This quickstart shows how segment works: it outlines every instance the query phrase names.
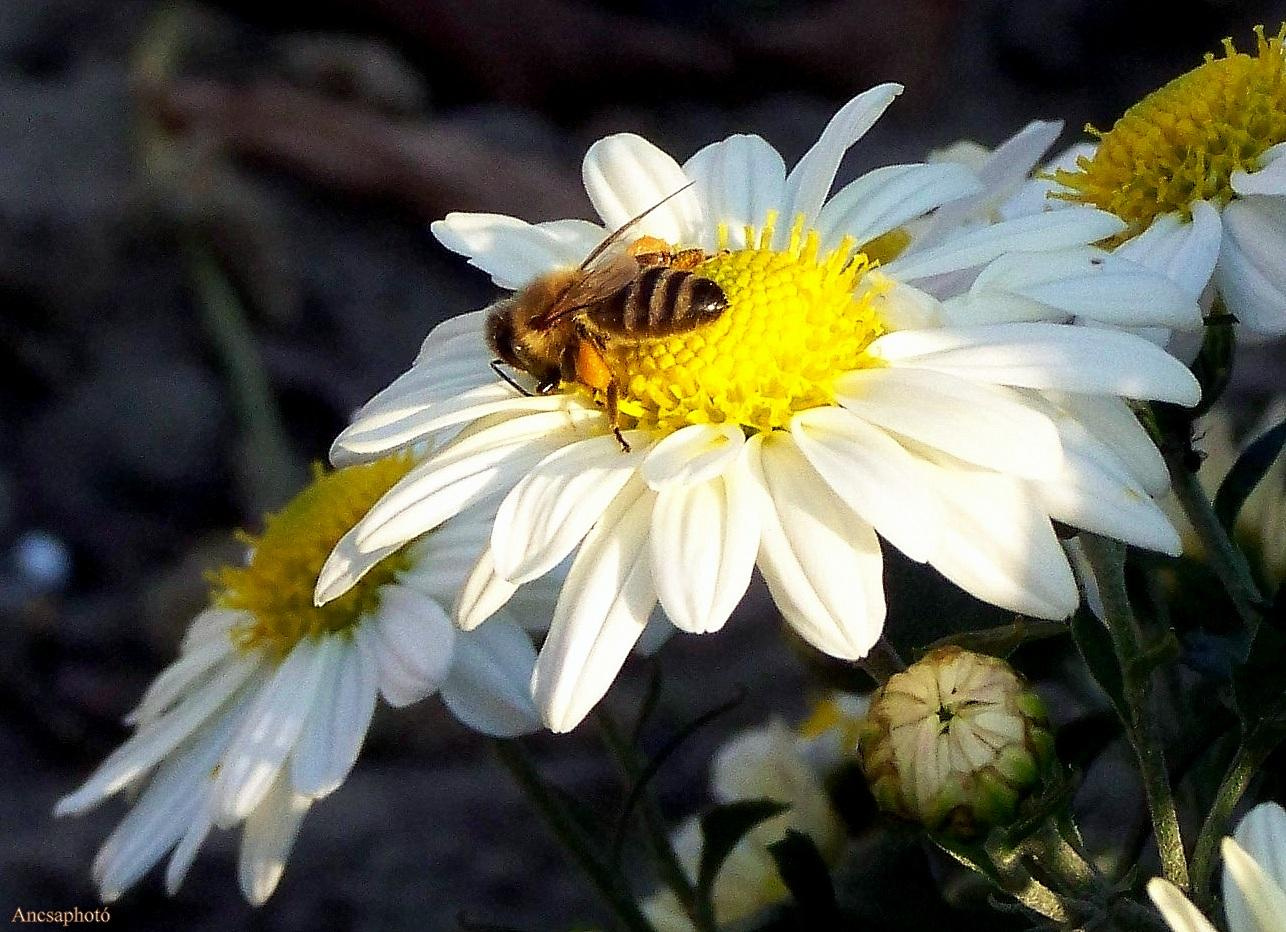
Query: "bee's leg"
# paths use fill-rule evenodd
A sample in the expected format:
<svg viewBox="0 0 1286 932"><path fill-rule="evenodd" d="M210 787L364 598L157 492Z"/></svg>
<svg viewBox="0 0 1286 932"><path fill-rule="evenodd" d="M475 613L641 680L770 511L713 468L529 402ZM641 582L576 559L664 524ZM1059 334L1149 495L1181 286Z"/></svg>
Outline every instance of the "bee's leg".
<svg viewBox="0 0 1286 932"><path fill-rule="evenodd" d="M493 371L498 376L510 386L524 396L528 397L532 397L532 392L519 383L507 372L501 367L503 360L499 359L495 359L490 362L490 366Z"/></svg>
<svg viewBox="0 0 1286 932"><path fill-rule="evenodd" d="M616 380L612 379L608 384L605 390L605 404L606 412L614 434L621 446L623 451L627 453L631 451L630 445L625 439L619 426L619 395Z"/></svg>

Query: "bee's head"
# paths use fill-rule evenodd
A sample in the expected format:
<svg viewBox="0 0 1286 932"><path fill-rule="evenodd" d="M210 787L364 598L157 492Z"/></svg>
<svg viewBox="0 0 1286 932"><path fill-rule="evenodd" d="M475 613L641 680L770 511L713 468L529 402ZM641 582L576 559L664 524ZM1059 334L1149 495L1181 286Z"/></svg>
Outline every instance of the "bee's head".
<svg viewBox="0 0 1286 932"><path fill-rule="evenodd" d="M486 332L488 343L499 359L512 368L531 374L542 384L557 382L559 375L559 363L557 357L550 358L547 341L539 339L541 335L525 324L520 317L525 312L520 301L509 299L496 305L487 317Z"/></svg>
<svg viewBox="0 0 1286 932"><path fill-rule="evenodd" d="M517 309L507 300L495 306L489 314L486 321L486 336L488 344L500 359L510 366L521 369L523 366L518 354L517 336L513 316Z"/></svg>

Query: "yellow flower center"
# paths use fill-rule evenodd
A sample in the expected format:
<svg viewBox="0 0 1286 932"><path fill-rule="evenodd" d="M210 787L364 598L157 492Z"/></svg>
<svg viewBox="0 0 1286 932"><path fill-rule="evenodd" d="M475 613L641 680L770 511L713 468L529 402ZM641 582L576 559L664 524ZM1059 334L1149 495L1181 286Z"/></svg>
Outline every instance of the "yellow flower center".
<svg viewBox="0 0 1286 932"><path fill-rule="evenodd" d="M819 235L796 222L787 249L772 249L773 216L757 236L748 230L749 247L734 251L722 250L697 267L697 273L721 286L729 306L715 321L684 334L635 342L613 341L608 346L608 362L621 384L620 408L643 428L669 432L694 423L733 423L753 432L785 428L794 413L833 402L832 384L840 374L872 364L865 350L885 330L874 308L883 289L879 283L864 278L872 263L849 239L827 254L821 254Z"/></svg>
<svg viewBox="0 0 1286 932"><path fill-rule="evenodd" d="M1254 171L1260 167L1260 158L1269 147L1286 140L1286 55L1283 50L1286 24L1274 39L1266 39L1262 27L1257 28L1256 55L1236 51L1230 39L1224 42L1225 58L1207 56L1204 64L1168 83L1130 108L1106 135L1088 126L1086 130L1101 138L1095 155L1078 159L1079 171L1058 170L1054 178L1071 190L1058 196L1108 210L1129 223L1138 233L1159 215L1177 211L1189 217L1192 203L1201 199L1225 205L1232 197L1231 176L1235 171Z"/></svg>
<svg viewBox="0 0 1286 932"><path fill-rule="evenodd" d="M332 472L315 466L313 481L281 510L267 517L262 535L239 535L252 550L248 564L240 567L224 567L211 577L214 603L222 607L247 612L248 620L233 630L234 641L244 650L265 649L282 658L302 639L349 631L363 617L379 607L379 589L407 567L409 559L405 548L382 561L342 596L320 607L313 605L313 591L320 570L335 545L412 466L413 456L401 455Z"/></svg>

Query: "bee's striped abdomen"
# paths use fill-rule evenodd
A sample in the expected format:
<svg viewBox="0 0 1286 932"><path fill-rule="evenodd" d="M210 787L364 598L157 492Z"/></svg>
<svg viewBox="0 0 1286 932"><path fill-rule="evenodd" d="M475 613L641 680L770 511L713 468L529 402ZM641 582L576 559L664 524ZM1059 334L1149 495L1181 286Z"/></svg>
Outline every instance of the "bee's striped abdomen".
<svg viewBox="0 0 1286 932"><path fill-rule="evenodd" d="M661 267L653 267L645 269L628 285L594 305L587 314L591 324L612 335L640 338L684 332L716 319L727 307L726 298L717 284L690 271Z"/></svg>

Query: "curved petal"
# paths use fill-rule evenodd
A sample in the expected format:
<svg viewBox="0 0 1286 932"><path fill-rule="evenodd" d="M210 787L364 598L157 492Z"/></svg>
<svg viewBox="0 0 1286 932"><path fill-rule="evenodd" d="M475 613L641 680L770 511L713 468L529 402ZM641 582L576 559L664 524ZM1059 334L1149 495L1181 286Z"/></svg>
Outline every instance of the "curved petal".
<svg viewBox="0 0 1286 932"><path fill-rule="evenodd" d="M532 693L546 725L557 733L573 729L607 692L634 644L638 641L657 602L647 536L656 495L640 479L628 485L583 542L564 585L547 638L539 654L532 678Z"/></svg>
<svg viewBox="0 0 1286 932"><path fill-rule="evenodd" d="M1286 198L1253 197L1234 201L1223 211L1224 235L1223 247L1215 274L1215 280L1228 308L1247 329L1263 334L1275 335L1286 333Z"/></svg>
<svg viewBox="0 0 1286 932"><path fill-rule="evenodd" d="M1001 387L966 380L929 369L880 368L851 371L835 381L835 394L840 404L861 419L964 460L1002 472L1036 478L1056 475L1062 463L1062 451L1056 428L1048 417L1026 404L1021 395Z"/></svg>
<svg viewBox="0 0 1286 932"><path fill-rule="evenodd" d="M1218 211L1206 201L1197 201L1191 207L1191 221L1176 214L1166 214L1156 218L1144 232L1117 247L1114 254L1131 260L1167 276L1195 300L1201 297L1212 276L1220 253L1222 237L1222 223Z"/></svg>
<svg viewBox="0 0 1286 932"><path fill-rule="evenodd" d="M901 84L886 83L875 87L850 100L833 116L815 144L803 156L786 178L784 206L778 225L778 237L785 239L796 217L802 214L806 226L810 226L818 216L834 182L836 173L845 154L874 124L903 89Z"/></svg>
<svg viewBox="0 0 1286 932"><path fill-rule="evenodd" d="M312 803L308 797L293 793L287 780L283 774L273 785L263 801L247 820L242 835L238 871L239 886L250 905L260 906L271 896L279 881L303 819Z"/></svg>
<svg viewBox="0 0 1286 932"><path fill-rule="evenodd" d="M1125 230L1125 223L1108 212L1086 207L1068 207L969 229L947 237L937 244L921 249L912 248L882 268L892 278L908 282L956 271L980 267L1010 252L1043 252L1090 244Z"/></svg>
<svg viewBox="0 0 1286 932"><path fill-rule="evenodd" d="M1277 803L1267 802L1255 806L1239 823L1233 837L1224 841L1225 872L1223 882L1224 903L1230 930L1275 929L1286 917L1286 812Z"/></svg>
<svg viewBox="0 0 1286 932"><path fill-rule="evenodd" d="M571 235L568 227L543 228L512 217L494 214L455 212L431 224L431 233L448 249L468 258L469 264L489 274L496 285L513 290L523 287L534 279L556 269L579 265L588 251L582 251L585 236Z"/></svg>
<svg viewBox="0 0 1286 932"><path fill-rule="evenodd" d="M1007 609L1042 618L1063 619L1075 611L1080 598L1074 577L1049 520L1026 483L993 473L957 465L942 465L923 463L926 480L936 483L948 514L940 548L929 561L942 575L976 597Z"/></svg>
<svg viewBox="0 0 1286 932"><path fill-rule="evenodd" d="M528 635L509 620L497 618L471 632L463 633L457 638L452 666L441 689L442 700L459 720L474 730L497 737L512 737L536 731L540 726L540 718L530 694L530 685L537 654Z"/></svg>
<svg viewBox="0 0 1286 932"><path fill-rule="evenodd" d="M640 430L625 432L632 451L624 452L615 436L609 434L571 444L549 454L514 486L497 513L491 538L491 551L498 574L517 585L539 577L562 561L571 552L633 476L646 454L648 435Z"/></svg>
<svg viewBox="0 0 1286 932"><path fill-rule="evenodd" d="M1080 394L1047 393L1046 397L1080 424L1114 453L1149 494L1159 496L1169 488L1170 478L1164 459L1151 437L1127 402L1117 397Z"/></svg>
<svg viewBox="0 0 1286 932"><path fill-rule="evenodd" d="M586 190L594 207L610 232L616 230L640 215L647 213L632 230L633 235L652 235L672 244L695 243L701 229L702 205L694 190L681 191L690 184L690 179L672 157L645 139L635 134L623 133L601 139L590 147L584 159L582 173Z"/></svg>
<svg viewBox="0 0 1286 932"><path fill-rule="evenodd" d="M296 644L255 698L224 754L212 792L215 823L221 827L229 827L246 818L261 802L278 777L301 732L320 682L327 668L335 659L340 645L328 637L320 642L305 639Z"/></svg>
<svg viewBox="0 0 1286 932"><path fill-rule="evenodd" d="M674 626L690 633L707 633L720 629L737 606L749 585L759 544L759 519L753 498L745 500L743 483L729 482L720 476L703 483L666 485L659 491L652 518L651 537L653 580L661 604Z"/></svg>
<svg viewBox="0 0 1286 932"><path fill-rule="evenodd" d="M727 227L727 248L738 249L747 246L745 231L747 227L762 228L770 210L780 210L785 190L785 167L781 155L762 138L754 135L733 135L722 141L710 144L697 152L683 166L684 174L694 181L696 195L705 206L705 223L700 245L710 252L720 247L717 232L719 225Z"/></svg>
<svg viewBox="0 0 1286 932"><path fill-rule="evenodd" d="M889 435L841 408L817 408L797 414L790 425L793 438L810 465L849 507L910 559L923 562L936 547L944 518L933 490L919 479L914 456Z"/></svg>
<svg viewBox="0 0 1286 932"><path fill-rule="evenodd" d="M1236 193L1243 196L1254 195L1286 196L1286 143L1279 143L1267 149L1261 158L1260 168L1255 172L1235 171L1231 176L1231 186Z"/></svg>
<svg viewBox="0 0 1286 932"><path fill-rule="evenodd" d="M1216 932L1215 928L1185 896L1175 885L1161 878L1153 878L1147 885L1148 894L1173 932Z"/></svg>
<svg viewBox="0 0 1286 932"><path fill-rule="evenodd" d="M859 246L914 220L945 204L978 191L981 186L976 176L962 165L951 163L884 166L869 172L844 187L822 207L815 226L821 236L824 247L833 249L846 236L851 236Z"/></svg>
<svg viewBox="0 0 1286 932"><path fill-rule="evenodd" d="M479 557L460 590L455 602L452 613L458 627L467 632L472 631L491 617L508 603L519 587L501 576L496 570L494 559L489 544Z"/></svg>
<svg viewBox="0 0 1286 932"><path fill-rule="evenodd" d="M357 636L365 640L375 659L380 691L389 704L398 707L416 702L438 689L446 676L452 660L456 631L445 611L436 601L408 587L392 584L379 589L380 604L373 617L366 620L357 630Z"/></svg>
<svg viewBox="0 0 1286 932"><path fill-rule="evenodd" d="M698 424L681 428L658 441L651 449L641 467L642 475L654 490L671 483L688 484L704 482L723 474L737 459L745 440L744 434L738 425L728 424L716 425Z"/></svg>
<svg viewBox="0 0 1286 932"><path fill-rule="evenodd" d="M333 664L326 669L291 759L291 784L295 792L313 798L325 797L339 787L352 769L367 732L374 710L378 686L376 661L365 639L354 638L342 644Z"/></svg>
<svg viewBox="0 0 1286 932"><path fill-rule="evenodd" d="M808 642L829 655L850 660L864 658L881 634L886 611L882 572L882 556L875 532L848 508L810 466L789 435L779 432L753 437L747 444L748 486L758 492L762 526L758 565L776 604L789 624Z"/></svg>
<svg viewBox="0 0 1286 932"><path fill-rule="evenodd" d="M1201 388L1187 367L1160 348L1139 337L1113 330L1040 323L1012 323L963 328L945 328L934 331L900 331L877 338L867 352L895 366L907 365L950 374L966 380L1014 386L1167 401L1189 406L1198 403Z"/></svg>

